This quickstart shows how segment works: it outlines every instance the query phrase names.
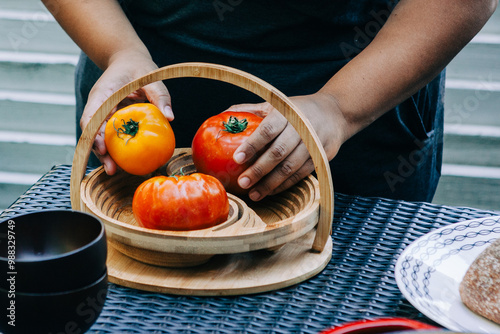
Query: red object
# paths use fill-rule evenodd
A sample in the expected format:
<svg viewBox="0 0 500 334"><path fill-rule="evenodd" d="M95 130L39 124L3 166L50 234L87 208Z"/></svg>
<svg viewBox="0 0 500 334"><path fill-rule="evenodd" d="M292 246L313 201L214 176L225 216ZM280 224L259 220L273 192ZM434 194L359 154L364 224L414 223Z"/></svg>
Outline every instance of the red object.
<svg viewBox="0 0 500 334"><path fill-rule="evenodd" d="M189 175L166 177L168 176L156 176L145 181L136 189L132 203L133 214L140 226L153 229L170 230L175 230L179 231L201 229L211 227L227 220L229 212L229 203L226 191L221 183L215 178L209 175L198 173Z"/></svg>
<svg viewBox="0 0 500 334"><path fill-rule="evenodd" d="M365 320L353 321L321 332L320 334L378 334L387 333L405 330L428 330L437 329L439 328L419 321L403 318L381 318L379 319Z"/></svg>
<svg viewBox="0 0 500 334"><path fill-rule="evenodd" d="M254 132L261 122L262 118L252 113L246 112L227 111L211 117L204 122L198 130L193 139L192 146L192 156L194 164L198 172L212 175L221 181L227 191L234 194L240 195L248 193L248 189L242 189L237 182L239 176L244 171L254 162L248 161L240 165L233 161L233 155L236 149Z"/></svg>

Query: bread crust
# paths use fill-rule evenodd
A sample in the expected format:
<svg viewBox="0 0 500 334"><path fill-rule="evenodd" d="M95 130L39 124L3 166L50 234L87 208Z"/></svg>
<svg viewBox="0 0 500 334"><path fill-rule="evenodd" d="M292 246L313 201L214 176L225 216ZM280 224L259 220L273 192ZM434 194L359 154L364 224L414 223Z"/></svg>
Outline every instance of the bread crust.
<svg viewBox="0 0 500 334"><path fill-rule="evenodd" d="M497 239L482 252L473 262L468 269L464 277L459 286L459 290L462 301L470 310L488 319L500 324L500 239Z"/></svg>

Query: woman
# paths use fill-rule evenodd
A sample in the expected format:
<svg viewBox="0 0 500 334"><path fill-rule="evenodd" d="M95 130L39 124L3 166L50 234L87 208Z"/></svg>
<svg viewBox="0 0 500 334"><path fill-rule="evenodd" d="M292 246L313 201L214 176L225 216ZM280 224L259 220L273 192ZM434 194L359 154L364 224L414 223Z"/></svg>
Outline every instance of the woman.
<svg viewBox="0 0 500 334"><path fill-rule="evenodd" d="M93 114L109 95L125 84L159 67L180 62L199 61L228 65L251 73L269 82L290 97L312 123L330 160L336 192L366 196L378 196L416 201L431 201L440 176L442 145L444 68L484 25L496 8L497 0L465 0L339 1L247 1L241 0L189 1L138 1L94 0L84 1L43 0L45 4L62 26L83 51L76 73L77 115L83 129ZM260 102L248 93L222 83L197 79L176 79L147 86L129 98L138 101L147 99L160 108L172 122L178 147L189 146L197 127L208 117L229 108L250 111L266 116L261 126L235 153L234 159L238 164L248 160L263 147L268 147L254 164L239 177L241 187L250 188L249 198L256 200L286 189L313 171L314 167L308 153L296 132L279 113L267 104L249 104ZM107 154L102 135L97 136L93 149L109 175L116 172L116 165Z"/></svg>

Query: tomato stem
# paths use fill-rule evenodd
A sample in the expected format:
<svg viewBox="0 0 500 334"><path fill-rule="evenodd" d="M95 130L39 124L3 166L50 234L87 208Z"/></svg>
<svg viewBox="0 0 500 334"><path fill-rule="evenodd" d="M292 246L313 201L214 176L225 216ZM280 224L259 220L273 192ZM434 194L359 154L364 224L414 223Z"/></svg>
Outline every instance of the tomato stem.
<svg viewBox="0 0 500 334"><path fill-rule="evenodd" d="M116 129L115 122L116 118L113 122L113 126L116 132L118 137L124 139L119 135L124 134L132 136L126 140L126 144L127 144L129 140L135 136L138 132L139 128L139 122L134 121L130 118L129 122L125 122L124 119L121 119L122 123L123 123L121 127L117 128Z"/></svg>
<svg viewBox="0 0 500 334"><path fill-rule="evenodd" d="M223 122L224 127L225 127L224 131L231 133L240 133L244 131L247 128L248 122L246 118L240 121L237 117L231 115L229 118L228 122Z"/></svg>
<svg viewBox="0 0 500 334"><path fill-rule="evenodd" d="M174 172L170 177L174 177L177 181L178 179L179 174L180 176L184 176L186 175L183 170L184 166L182 166L178 172Z"/></svg>
<svg viewBox="0 0 500 334"><path fill-rule="evenodd" d="M247 128L248 122L246 118L240 121L239 121L237 117L230 115L228 122L223 121L223 123L224 129L219 131L216 138L216 143L220 136L220 132L222 131L234 134L240 133L244 131Z"/></svg>

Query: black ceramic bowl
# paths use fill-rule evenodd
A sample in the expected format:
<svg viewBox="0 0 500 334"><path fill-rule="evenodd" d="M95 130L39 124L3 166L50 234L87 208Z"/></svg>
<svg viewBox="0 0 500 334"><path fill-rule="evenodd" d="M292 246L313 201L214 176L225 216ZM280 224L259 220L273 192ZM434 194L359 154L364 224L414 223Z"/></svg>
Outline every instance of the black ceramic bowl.
<svg viewBox="0 0 500 334"><path fill-rule="evenodd" d="M0 307L3 313L0 322L0 331L5 334L14 333L84 333L95 323L101 312L105 303L108 287L106 271L100 278L91 284L78 289L63 292L51 293L29 293L17 292L13 293L0 289Z"/></svg>
<svg viewBox="0 0 500 334"><path fill-rule="evenodd" d="M68 210L45 210L17 216L0 222L0 289L34 293L67 291L77 289L95 282L106 271L106 264L107 248L104 225L94 216L83 212Z"/></svg>

